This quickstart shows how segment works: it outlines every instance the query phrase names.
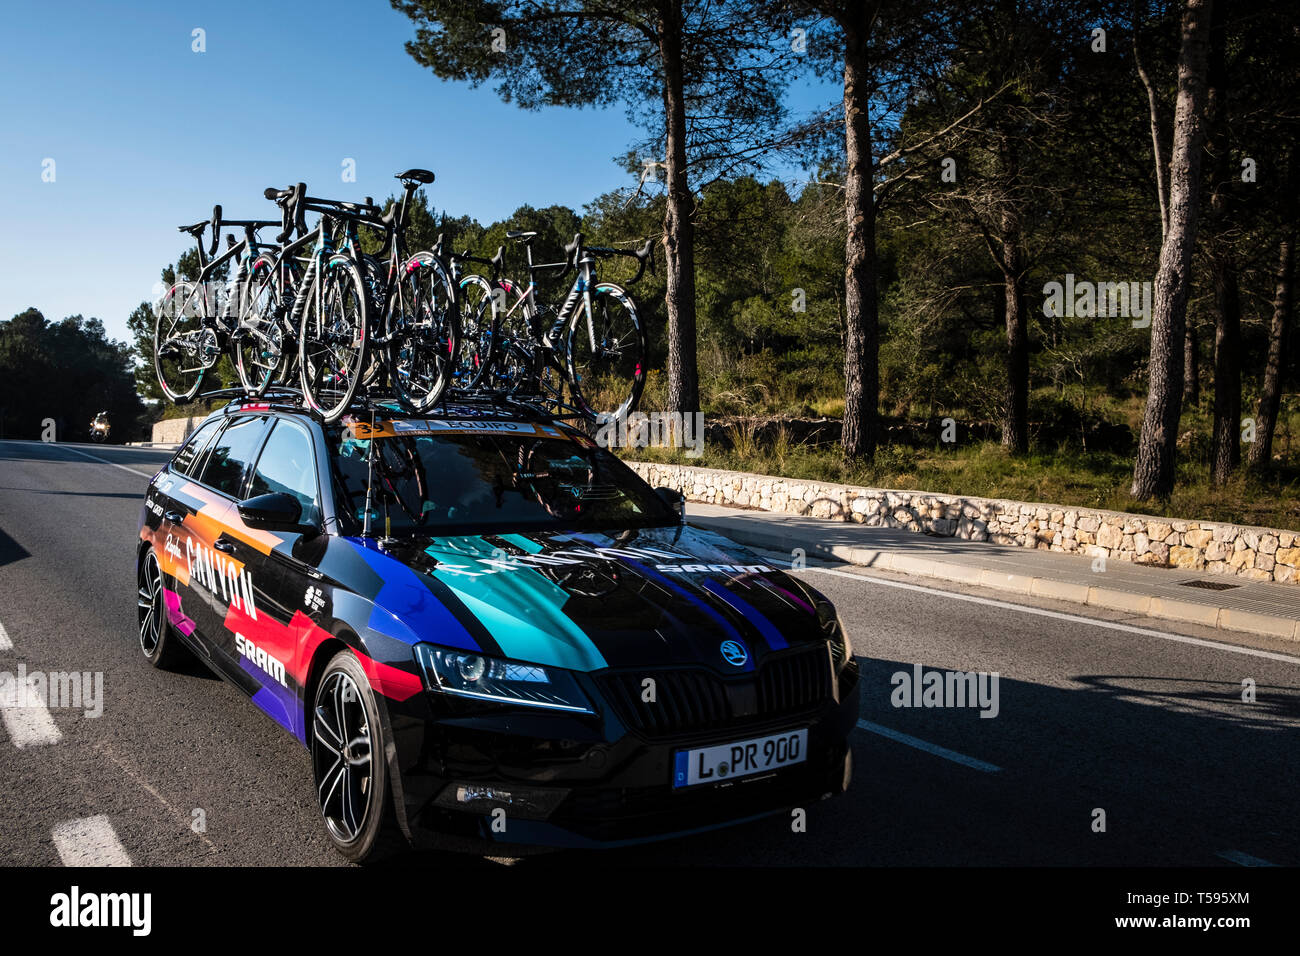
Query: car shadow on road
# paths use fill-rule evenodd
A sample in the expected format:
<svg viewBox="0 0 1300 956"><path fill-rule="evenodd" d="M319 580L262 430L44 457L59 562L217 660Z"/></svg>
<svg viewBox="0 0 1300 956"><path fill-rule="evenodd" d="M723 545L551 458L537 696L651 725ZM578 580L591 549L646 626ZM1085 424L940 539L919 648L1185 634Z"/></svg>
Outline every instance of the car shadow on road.
<svg viewBox="0 0 1300 956"><path fill-rule="evenodd" d="M1221 853L1239 851L1282 865L1300 864L1300 838L1292 822L1300 756L1293 745L1300 722L1300 684L1257 683L1253 703L1244 702L1239 682L1106 674L1071 675L1068 689L999 677L997 718L981 718L976 707L893 707L894 674L913 673L911 661L863 660L863 720L995 766L984 772L861 729L853 734L854 783L846 795L807 807L806 830L799 833L788 811L758 821L670 841L609 850L559 852L517 859L515 866L540 870L575 867L714 866L990 866L1207 866L1225 863Z"/></svg>
<svg viewBox="0 0 1300 956"><path fill-rule="evenodd" d="M67 497L112 498L143 501L143 495L139 492L113 493L93 492L62 491L47 489L27 488L12 486L0 486L0 490L9 490L33 494L48 495ZM148 476L141 475L142 480Z"/></svg>

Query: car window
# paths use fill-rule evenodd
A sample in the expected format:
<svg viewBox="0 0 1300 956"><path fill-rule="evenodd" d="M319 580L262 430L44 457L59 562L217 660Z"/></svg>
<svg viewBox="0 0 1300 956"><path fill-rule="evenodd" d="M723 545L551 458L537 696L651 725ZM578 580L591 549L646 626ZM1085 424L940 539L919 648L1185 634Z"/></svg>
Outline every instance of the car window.
<svg viewBox="0 0 1300 956"><path fill-rule="evenodd" d="M215 419L201 425L199 429L193 434L175 456L172 462L172 470L178 473L188 475L195 459L216 432L221 422L220 419Z"/></svg>
<svg viewBox="0 0 1300 956"><path fill-rule="evenodd" d="M302 429L281 419L276 424L259 457L248 494L249 497L278 492L289 494L298 500L303 510L303 523L315 523L318 518L316 463L311 439Z"/></svg>
<svg viewBox="0 0 1300 956"><path fill-rule="evenodd" d="M233 421L213 443L203 466L201 481L219 492L239 498L243 476L250 460L256 451L264 429L265 417L249 417Z"/></svg>

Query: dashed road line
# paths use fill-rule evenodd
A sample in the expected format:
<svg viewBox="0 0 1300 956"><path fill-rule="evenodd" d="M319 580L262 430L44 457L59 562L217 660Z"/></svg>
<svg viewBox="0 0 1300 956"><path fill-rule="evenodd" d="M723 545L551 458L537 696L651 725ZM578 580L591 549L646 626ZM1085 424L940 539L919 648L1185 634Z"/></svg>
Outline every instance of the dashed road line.
<svg viewBox="0 0 1300 956"><path fill-rule="evenodd" d="M30 697L26 688L21 686L10 676L0 688L0 716L12 743L18 750L57 743L63 737L44 702Z"/></svg>
<svg viewBox="0 0 1300 956"><path fill-rule="evenodd" d="M7 651L13 649L13 644L2 622L0 624L0 651Z"/></svg>
<svg viewBox="0 0 1300 956"><path fill-rule="evenodd" d="M52 835L55 847L64 865L71 867L130 867L133 863L117 836L107 816L100 815L66 821L55 826Z"/></svg>
<svg viewBox="0 0 1300 956"><path fill-rule="evenodd" d="M1000 772L1002 768L986 762L900 732L872 722L861 719L857 723L857 727L880 736L982 772Z"/></svg>

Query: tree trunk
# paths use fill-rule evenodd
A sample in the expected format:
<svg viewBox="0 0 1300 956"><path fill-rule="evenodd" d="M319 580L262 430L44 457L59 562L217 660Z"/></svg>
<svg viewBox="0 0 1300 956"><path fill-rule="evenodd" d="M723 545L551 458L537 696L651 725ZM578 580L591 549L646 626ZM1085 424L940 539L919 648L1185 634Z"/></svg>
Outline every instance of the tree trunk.
<svg viewBox="0 0 1300 956"><path fill-rule="evenodd" d="M1168 158L1165 151L1165 115L1156 89L1145 67L1138 37L1138 25L1137 21L1133 25L1133 42L1135 66L1147 97L1150 129L1152 139L1158 203L1163 238L1167 234L1169 222L1168 181Z"/></svg>
<svg viewBox="0 0 1300 956"><path fill-rule="evenodd" d="M1170 168L1169 228L1163 240L1156 281L1151 330L1152 338L1149 368L1149 386L1131 490L1136 499L1166 498L1174 491L1177 434L1181 410L1183 342L1198 214L1198 200L1203 132L1201 118L1206 96L1206 69L1212 0L1188 0L1182 19L1182 37L1178 69L1178 87Z"/></svg>
<svg viewBox="0 0 1300 956"><path fill-rule="evenodd" d="M1001 248L1000 265L1002 270L1005 302L1005 341L1004 362L1006 379L1004 396L1001 446L1016 455L1028 452L1028 395L1029 383L1027 318L1024 306L1023 285L1023 256L1019 213L1014 196L1006 196L999 224ZM1013 184L1017 174L1015 151L1008 136L1004 141L1002 152L1003 175Z"/></svg>
<svg viewBox="0 0 1300 956"><path fill-rule="evenodd" d="M666 124L666 168L667 185L663 240L665 259L666 292L665 297L668 319L668 349L667 354L668 404L670 410L689 414L699 410L695 299L693 197L689 183L686 147L686 126L682 50L682 17L681 0L666 0L660 4L660 53L663 71Z"/></svg>
<svg viewBox="0 0 1300 956"><path fill-rule="evenodd" d="M1211 480L1216 487L1225 484L1240 464L1241 388L1240 302L1237 268L1230 238L1233 231L1233 173L1229 148L1227 42L1227 4L1221 1L1213 10L1208 67L1207 110L1208 122L1206 151L1213 163L1209 212L1207 223L1210 271L1215 303L1214 404L1211 462Z"/></svg>
<svg viewBox="0 0 1300 956"><path fill-rule="evenodd" d="M1214 411L1211 462L1211 480L1214 485L1224 485L1240 463L1241 391L1240 302L1236 267L1229 254L1222 251L1211 259L1211 270L1216 306L1214 373Z"/></svg>
<svg viewBox="0 0 1300 956"><path fill-rule="evenodd" d="M846 334L845 339L845 406L841 446L846 459L871 458L879 441L879 397L877 283L875 257L875 212L872 176L873 163L869 109L869 72L868 41L870 26L865 2L851 15L853 22L841 22L845 37L844 108L846 131L846 155L845 208L847 225L845 287Z"/></svg>
<svg viewBox="0 0 1300 956"><path fill-rule="evenodd" d="M1195 326L1189 321L1185 327L1184 346L1184 364L1182 401L1184 406L1197 404L1199 400L1199 345L1197 332Z"/></svg>
<svg viewBox="0 0 1300 956"><path fill-rule="evenodd" d="M1293 249L1295 238L1294 233L1283 238L1281 243L1266 364L1257 414L1256 439L1249 452L1249 466L1261 470L1269 465L1272 455L1272 443L1279 406L1284 370L1283 366L1292 300L1292 281Z"/></svg>

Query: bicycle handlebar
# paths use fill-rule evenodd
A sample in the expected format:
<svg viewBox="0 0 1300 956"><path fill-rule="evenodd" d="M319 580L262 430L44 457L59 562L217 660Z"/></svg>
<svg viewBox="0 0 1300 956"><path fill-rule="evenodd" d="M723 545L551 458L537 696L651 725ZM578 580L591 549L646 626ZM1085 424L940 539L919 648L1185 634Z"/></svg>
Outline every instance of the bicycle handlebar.
<svg viewBox="0 0 1300 956"><path fill-rule="evenodd" d="M589 254L602 258L617 256L631 257L637 259L638 267L634 276L628 282L629 286L639 281L648 266L652 275L656 274L654 255L654 239L648 238L640 249L630 250L599 246L583 246L583 233L577 232L573 241L565 246L566 259L565 270L575 268L584 254Z"/></svg>
<svg viewBox="0 0 1300 956"><path fill-rule="evenodd" d="M219 204L215 204L210 219L188 225L177 226L178 231L190 234L196 241L202 254L203 250L203 234L205 230L211 230L211 238L206 253L207 258L215 256L220 245L221 229L225 226L243 227L247 238L252 242L254 230L275 226L275 221L257 220L228 220L223 218L223 207ZM266 192L269 199L275 190L269 188ZM229 249L231 236L227 236Z"/></svg>
<svg viewBox="0 0 1300 956"><path fill-rule="evenodd" d="M294 227L300 237L305 236L307 232L305 217L305 211L302 207L302 203L306 195L306 184L300 181L294 188L294 194L290 200L293 212L292 219Z"/></svg>
<svg viewBox="0 0 1300 956"><path fill-rule="evenodd" d="M208 252L209 257L213 256L216 252L219 245L222 222L222 205L216 204L213 208L212 217L210 221L212 233L212 238Z"/></svg>
<svg viewBox="0 0 1300 956"><path fill-rule="evenodd" d="M305 192L305 184L299 184L285 189L279 189L275 187L267 187L264 191L264 196L267 200L277 203L281 209L281 231L275 238L276 243L283 244L291 237L295 227L296 202L300 186Z"/></svg>

